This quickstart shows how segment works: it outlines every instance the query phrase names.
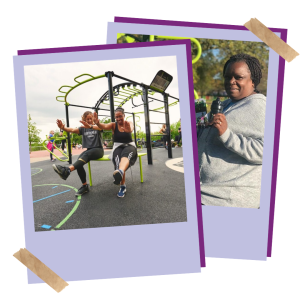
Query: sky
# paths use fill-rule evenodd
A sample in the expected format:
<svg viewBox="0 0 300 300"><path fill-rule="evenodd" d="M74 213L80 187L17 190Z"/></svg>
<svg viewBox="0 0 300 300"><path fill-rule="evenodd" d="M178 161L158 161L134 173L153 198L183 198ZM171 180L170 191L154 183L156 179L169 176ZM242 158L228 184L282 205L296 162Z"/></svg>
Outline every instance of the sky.
<svg viewBox="0 0 300 300"><path fill-rule="evenodd" d="M175 55L167 57L156 57L85 62L67 63L25 66L24 70L25 74L25 81L27 112L27 116L30 114L32 121L36 123L36 127L41 130L40 136L43 141L51 130L57 130L56 119L66 120L64 103L56 101L56 97L64 95L57 90L64 85L73 86L77 84L74 80L75 77L85 73L95 76L101 75L108 71L112 71L116 74L134 81L149 85L158 71L163 70L172 75L173 80L165 92L179 99L177 68L176 59ZM71 104L80 105L93 107L97 101L108 89L108 79L104 77L84 84L76 88L68 94L67 101ZM79 127L82 114L89 109L74 107L69 107L70 127ZM170 123L177 122L180 118L179 103L177 105L170 107ZM160 113L150 112L150 122L165 123L165 115ZM143 112L143 105L132 109L132 104L130 100L122 107L129 112ZM154 101L148 104L150 109L153 109L164 106L162 102ZM138 124L145 133L145 127L144 114L142 113ZM151 132L158 131L162 125L155 124L151 124ZM125 82L113 76L113 86ZM134 105L142 104L141 96L134 98ZM156 93L152 97L163 100L162 94ZM99 112L99 114L111 114L108 111L104 112ZM169 103L177 101L169 97ZM85 80L89 77L83 77L79 80ZM101 107L109 108L108 104Z"/></svg>

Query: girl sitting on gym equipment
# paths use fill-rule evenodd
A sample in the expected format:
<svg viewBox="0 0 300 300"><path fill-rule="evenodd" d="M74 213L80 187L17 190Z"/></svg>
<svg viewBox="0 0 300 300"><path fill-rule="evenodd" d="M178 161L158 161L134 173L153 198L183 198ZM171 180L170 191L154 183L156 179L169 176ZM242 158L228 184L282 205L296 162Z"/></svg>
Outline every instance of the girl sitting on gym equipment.
<svg viewBox="0 0 300 300"><path fill-rule="evenodd" d="M76 162L72 165L68 167L53 164L53 169L62 179L66 180L72 171L76 170L80 178L82 185L76 193L75 195L81 195L90 191L86 179L86 173L83 166L91 160L95 160L103 157L104 152L101 141L100 134L101 128L100 130L98 126L94 125L93 118L93 113L90 111L86 111L82 117L82 121L80 121L84 126L76 128L65 127L61 120L56 121L58 127L63 130L67 132L74 133L82 135L82 140L83 148L87 148L87 150L81 153Z"/></svg>
<svg viewBox="0 0 300 300"><path fill-rule="evenodd" d="M135 143L133 142L131 134L134 128L133 123L125 120L125 116L123 108L118 107L115 111L115 118L116 122L105 124L99 122L97 113L94 111L94 123L98 126L99 130L112 130L113 134L113 140L114 142L112 152L110 155L110 159L112 159L115 169L113 173L114 180L114 184L120 185L120 189L117 196L123 198L126 192L125 177L125 172L130 166L134 165L137 158L137 152ZM81 122L86 129L89 125L86 122Z"/></svg>

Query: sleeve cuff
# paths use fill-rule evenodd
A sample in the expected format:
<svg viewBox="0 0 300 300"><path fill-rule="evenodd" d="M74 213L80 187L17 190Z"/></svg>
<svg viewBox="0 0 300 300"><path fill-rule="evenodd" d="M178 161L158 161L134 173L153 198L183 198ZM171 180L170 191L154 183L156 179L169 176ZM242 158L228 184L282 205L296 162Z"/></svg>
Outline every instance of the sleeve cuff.
<svg viewBox="0 0 300 300"><path fill-rule="evenodd" d="M225 132L220 136L219 137L220 140L224 143L226 143L228 140L231 132L229 128L227 128Z"/></svg>

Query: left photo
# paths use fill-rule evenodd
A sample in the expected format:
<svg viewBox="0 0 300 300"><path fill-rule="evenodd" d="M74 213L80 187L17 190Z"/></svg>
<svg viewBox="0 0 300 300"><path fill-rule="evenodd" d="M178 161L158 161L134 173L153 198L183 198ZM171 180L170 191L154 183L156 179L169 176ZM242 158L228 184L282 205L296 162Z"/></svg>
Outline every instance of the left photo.
<svg viewBox="0 0 300 300"><path fill-rule="evenodd" d="M25 82L28 123L28 144L30 159L35 231L45 231L145 224L187 222L183 166L182 143L176 56L121 60L84 62L25 66Z"/></svg>
<svg viewBox="0 0 300 300"><path fill-rule="evenodd" d="M205 265L204 243L200 200L197 149L192 146L192 137L196 137L195 115L191 113L194 102L190 100L192 93L192 70L188 64L190 41L155 42L152 47L129 45L103 45L27 50L19 51L14 61L21 178L26 248L64 280L85 280L190 273L199 272ZM41 279L29 271L28 283L41 283Z"/></svg>

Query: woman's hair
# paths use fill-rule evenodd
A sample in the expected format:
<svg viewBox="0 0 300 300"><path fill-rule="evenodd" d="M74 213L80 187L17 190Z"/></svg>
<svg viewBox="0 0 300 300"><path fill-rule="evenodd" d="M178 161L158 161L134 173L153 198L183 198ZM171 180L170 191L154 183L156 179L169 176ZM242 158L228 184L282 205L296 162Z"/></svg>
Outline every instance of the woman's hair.
<svg viewBox="0 0 300 300"><path fill-rule="evenodd" d="M254 84L254 90L256 93L260 93L259 92L256 88L260 82L262 75L261 66L258 59L249 55L242 53L235 55L230 57L230 58L225 64L223 70L223 77L224 77L226 69L229 64L242 61L246 63L250 71L251 75L251 79Z"/></svg>
<svg viewBox="0 0 300 300"><path fill-rule="evenodd" d="M115 110L115 114L117 111L123 112L121 113L125 114L124 111L125 110L121 107L117 107Z"/></svg>
<svg viewBox="0 0 300 300"><path fill-rule="evenodd" d="M87 111L80 117L82 117L82 121L86 121L86 117L90 114L94 115L93 114L91 111Z"/></svg>

